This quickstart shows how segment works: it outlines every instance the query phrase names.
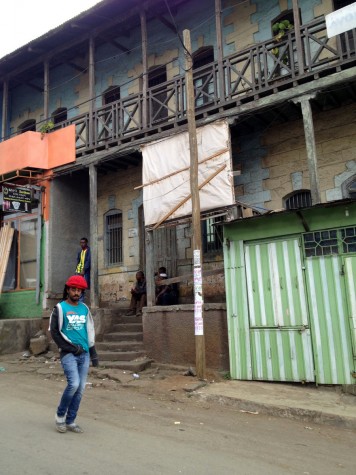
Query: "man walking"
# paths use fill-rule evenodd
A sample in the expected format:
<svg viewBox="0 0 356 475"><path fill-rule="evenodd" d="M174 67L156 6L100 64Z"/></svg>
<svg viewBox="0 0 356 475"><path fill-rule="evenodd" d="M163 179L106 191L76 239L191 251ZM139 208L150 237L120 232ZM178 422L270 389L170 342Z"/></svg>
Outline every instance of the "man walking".
<svg viewBox="0 0 356 475"><path fill-rule="evenodd" d="M98 365L98 357L94 346L95 334L93 319L90 310L84 303L79 301L82 292L87 286L86 280L82 276L74 275L69 278L64 286L63 300L54 307L50 319L50 331L53 339L59 348L61 363L67 380L67 384L60 401L55 417L56 428L58 432L64 433L68 430L77 433L83 432L82 428L74 422L75 421L85 387L89 366L90 358L94 367Z"/></svg>
<svg viewBox="0 0 356 475"><path fill-rule="evenodd" d="M88 238L84 237L80 239L80 245L81 249L78 253L77 258L77 264L75 272L77 274L83 276L87 283L87 288L90 289L90 282L91 260L91 255L90 248L88 245ZM84 302L85 291L83 290L80 301Z"/></svg>

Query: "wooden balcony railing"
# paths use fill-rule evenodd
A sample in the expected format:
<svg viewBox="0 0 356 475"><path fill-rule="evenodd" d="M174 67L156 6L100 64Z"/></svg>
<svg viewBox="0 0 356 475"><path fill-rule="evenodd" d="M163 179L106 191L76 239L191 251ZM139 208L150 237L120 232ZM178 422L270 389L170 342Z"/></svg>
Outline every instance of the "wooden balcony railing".
<svg viewBox="0 0 356 475"><path fill-rule="evenodd" d="M321 74L325 75L356 64L356 29L330 39L327 37L325 20L321 18L300 27L303 58L298 58L295 34L293 30L278 44L273 39L257 44L224 58L222 71L224 76L219 78L219 70L217 61L194 71L196 115L202 116L258 98L261 94L265 95L281 88L293 87L300 81L313 80ZM147 134L153 135L167 129L176 127L186 121L186 103L185 80L182 76L150 88L146 98L141 92L94 110L93 115L83 114L66 121L61 125L75 124L77 133L76 144L78 155L140 138ZM147 110L147 118L143 120L143 110ZM220 96L222 89L225 96ZM145 100L148 107L143 107ZM278 53L274 50L278 46Z"/></svg>

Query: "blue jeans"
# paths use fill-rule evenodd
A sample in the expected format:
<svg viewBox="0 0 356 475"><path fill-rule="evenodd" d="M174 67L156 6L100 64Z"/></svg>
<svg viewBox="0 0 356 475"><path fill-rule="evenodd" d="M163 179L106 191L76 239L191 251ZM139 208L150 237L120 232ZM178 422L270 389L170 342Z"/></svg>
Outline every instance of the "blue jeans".
<svg viewBox="0 0 356 475"><path fill-rule="evenodd" d="M69 424L73 423L76 417L85 387L90 361L89 353L83 352L80 356L75 356L71 353L66 354L61 360L61 362L67 381L67 386L62 395L57 411L57 415L60 417L66 416L65 424Z"/></svg>

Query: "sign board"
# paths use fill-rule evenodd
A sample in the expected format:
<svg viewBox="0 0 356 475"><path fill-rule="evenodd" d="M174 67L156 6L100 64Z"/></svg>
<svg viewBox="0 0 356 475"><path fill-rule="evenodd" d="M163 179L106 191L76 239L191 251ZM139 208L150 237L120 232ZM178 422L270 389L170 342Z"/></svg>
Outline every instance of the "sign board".
<svg viewBox="0 0 356 475"><path fill-rule="evenodd" d="M24 188L9 186L5 185L2 189L3 193L3 211L8 212L15 212L30 213L32 210L31 206L32 200L32 190L29 188Z"/></svg>
<svg viewBox="0 0 356 475"><path fill-rule="evenodd" d="M327 34L329 38L352 29L356 27L356 2L337 10L325 16L326 20Z"/></svg>

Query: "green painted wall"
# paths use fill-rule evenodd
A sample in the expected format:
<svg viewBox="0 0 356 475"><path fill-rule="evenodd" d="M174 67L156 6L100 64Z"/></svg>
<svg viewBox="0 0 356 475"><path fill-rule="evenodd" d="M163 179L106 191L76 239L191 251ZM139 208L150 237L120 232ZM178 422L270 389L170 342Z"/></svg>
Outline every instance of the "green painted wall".
<svg viewBox="0 0 356 475"><path fill-rule="evenodd" d="M33 289L29 291L8 292L1 294L0 301L0 319L29 318L35 318L42 317L42 306L36 304L36 293Z"/></svg>

